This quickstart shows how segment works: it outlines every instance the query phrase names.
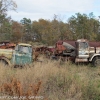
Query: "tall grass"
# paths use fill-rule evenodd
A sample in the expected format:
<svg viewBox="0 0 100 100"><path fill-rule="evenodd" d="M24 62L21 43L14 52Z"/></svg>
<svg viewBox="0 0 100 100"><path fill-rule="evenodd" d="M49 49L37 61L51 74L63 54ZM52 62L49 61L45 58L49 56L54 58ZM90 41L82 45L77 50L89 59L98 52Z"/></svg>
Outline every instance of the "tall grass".
<svg viewBox="0 0 100 100"><path fill-rule="evenodd" d="M18 83L18 81L21 88L20 88L23 93L18 93L21 95L25 95L25 93L28 95L36 95L45 97L42 99L45 100L100 100L100 68L98 67L94 68L86 65L78 65L72 64L69 62L63 62L55 61L45 60L42 62L35 62L31 65L30 66L26 66L23 68L14 68L6 66L5 67L2 63L0 66L0 84L2 88L5 87L4 84L11 84L13 83L12 80L16 79L16 83ZM14 90L12 95L17 95L17 94ZM4 93L8 91L1 91L0 93L4 92ZM16 87L13 87L13 91L14 89ZM28 93L30 94L27 94Z"/></svg>

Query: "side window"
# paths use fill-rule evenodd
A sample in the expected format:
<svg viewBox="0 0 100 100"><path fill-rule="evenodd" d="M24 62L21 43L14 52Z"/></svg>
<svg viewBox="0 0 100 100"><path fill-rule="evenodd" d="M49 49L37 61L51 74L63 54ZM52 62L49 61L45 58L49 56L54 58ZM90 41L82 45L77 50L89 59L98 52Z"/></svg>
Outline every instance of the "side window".
<svg viewBox="0 0 100 100"><path fill-rule="evenodd" d="M87 48L88 48L88 43L86 42L84 42L84 47Z"/></svg>

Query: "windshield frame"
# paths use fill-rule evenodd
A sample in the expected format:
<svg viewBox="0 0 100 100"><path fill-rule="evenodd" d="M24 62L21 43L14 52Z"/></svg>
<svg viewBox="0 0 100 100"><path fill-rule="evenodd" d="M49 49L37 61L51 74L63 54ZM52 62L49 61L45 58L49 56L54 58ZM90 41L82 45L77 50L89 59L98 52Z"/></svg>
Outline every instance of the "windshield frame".
<svg viewBox="0 0 100 100"><path fill-rule="evenodd" d="M32 46L27 46L21 45L17 45L15 49L15 51L19 51L25 53L32 53Z"/></svg>

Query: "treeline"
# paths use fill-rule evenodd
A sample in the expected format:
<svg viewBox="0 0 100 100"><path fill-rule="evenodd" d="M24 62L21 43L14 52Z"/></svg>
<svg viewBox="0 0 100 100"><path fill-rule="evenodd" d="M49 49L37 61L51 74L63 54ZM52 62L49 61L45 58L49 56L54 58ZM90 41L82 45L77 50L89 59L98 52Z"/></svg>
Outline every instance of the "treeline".
<svg viewBox="0 0 100 100"><path fill-rule="evenodd" d="M0 3L0 38L1 36L0 41L2 41L9 40L15 42L22 41L20 42L36 41L44 43L50 45L54 44L54 43L60 39L63 40L67 39L68 40L75 40L81 38L85 38L89 40L99 41L100 39L100 23L98 18L97 20L93 13L89 13L89 15L85 14L77 13L69 18L67 22L64 22L57 17L57 15L54 15L54 19L52 20L39 19L38 21L32 21L32 20L28 18L24 18L20 20L20 22L15 21L13 20L9 17L7 17L7 11L9 10L9 6L11 9L11 6L13 10L15 10L17 6L16 7L16 3L11 0L1 0ZM8 6L6 6L4 2L8 3Z"/></svg>

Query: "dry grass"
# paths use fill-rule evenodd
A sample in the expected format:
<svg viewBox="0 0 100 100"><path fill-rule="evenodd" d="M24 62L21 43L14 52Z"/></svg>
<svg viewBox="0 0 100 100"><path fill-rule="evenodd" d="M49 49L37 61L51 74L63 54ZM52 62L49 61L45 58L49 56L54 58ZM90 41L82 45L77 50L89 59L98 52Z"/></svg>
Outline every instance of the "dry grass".
<svg viewBox="0 0 100 100"><path fill-rule="evenodd" d="M16 95L20 96L23 95L27 97L28 96L42 96L44 97L43 100L100 100L100 69L99 67L95 68L85 65L78 65L72 64L69 62L65 62L65 63L58 61L51 61L44 58L40 57L41 60L43 60L43 62L34 62L34 64L29 66L32 66L30 67L26 66L23 68L8 68L7 66L3 66L3 64L0 65L0 80L1 90L0 94L5 93L8 95ZM41 98L37 99L35 100L41 100Z"/></svg>

